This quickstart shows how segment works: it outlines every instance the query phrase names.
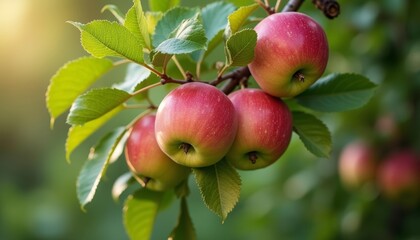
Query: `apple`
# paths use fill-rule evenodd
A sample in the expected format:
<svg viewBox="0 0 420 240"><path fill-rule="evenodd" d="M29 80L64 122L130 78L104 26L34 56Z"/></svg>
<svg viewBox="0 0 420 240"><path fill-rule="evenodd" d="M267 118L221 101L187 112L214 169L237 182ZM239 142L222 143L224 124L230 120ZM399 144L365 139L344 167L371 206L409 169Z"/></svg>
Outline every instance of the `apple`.
<svg viewBox="0 0 420 240"><path fill-rule="evenodd" d="M345 146L341 153L339 157L339 161L338 166L339 175L342 181L347 187L354 188L358 188L362 187L367 184L375 182L376 172L376 163L377 159L375 149L369 144L360 140L358 140L350 143Z"/></svg>
<svg viewBox="0 0 420 240"><path fill-rule="evenodd" d="M195 82L191 82L180 86L171 91L162 101L158 108L156 116L155 130L157 141L160 147L171 159L179 164L190 167L203 167L212 165L220 161L227 152L232 144L236 134L237 126L237 117L234 106L226 95L214 86L205 83Z"/></svg>
<svg viewBox="0 0 420 240"><path fill-rule="evenodd" d="M291 139L292 129L292 115L286 104L280 99L269 95L259 89L242 89L230 94L229 97L233 104L238 115L238 128L234 143L225 157L235 168L242 170L252 170L266 167L277 161L287 148Z"/></svg>
<svg viewBox="0 0 420 240"><path fill-rule="evenodd" d="M380 166L378 176L379 185L385 195L391 198L410 198L415 196L419 198L420 188L420 157L410 150L405 149L393 153L388 156Z"/></svg>
<svg viewBox="0 0 420 240"><path fill-rule="evenodd" d="M310 17L302 13L294 12L283 12L270 15L257 24L255 28L258 37L255 49L255 56L252 62L248 66L252 75L260 87L266 92L273 96L289 98L300 94L316 81L323 73L327 64L329 52L327 39L323 28L314 20Z"/></svg>
<svg viewBox="0 0 420 240"><path fill-rule="evenodd" d="M173 188L185 180L190 172L189 168L177 164L170 159L166 154L162 152L157 143L155 136L155 115L147 115L138 120L133 126L126 143L125 149L126 161L129 168L136 176L136 179L148 189L158 191L164 191Z"/></svg>

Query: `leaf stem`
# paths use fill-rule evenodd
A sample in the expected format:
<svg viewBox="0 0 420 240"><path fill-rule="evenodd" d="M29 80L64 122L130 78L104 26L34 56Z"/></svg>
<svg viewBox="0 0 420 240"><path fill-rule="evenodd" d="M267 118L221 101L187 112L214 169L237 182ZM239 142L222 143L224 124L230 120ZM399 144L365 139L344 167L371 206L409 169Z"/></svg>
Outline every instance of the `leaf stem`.
<svg viewBox="0 0 420 240"><path fill-rule="evenodd" d="M185 71L182 66L174 54L172 58L172 59L180 72L185 80L186 78L187 80L187 76Z"/></svg>
<svg viewBox="0 0 420 240"><path fill-rule="evenodd" d="M148 90L152 88L156 87L160 85L162 85L162 83L161 82L157 82L157 83L152 84L138 90L132 93L131 96L134 96L140 93Z"/></svg>
<svg viewBox="0 0 420 240"><path fill-rule="evenodd" d="M143 104L130 104L124 103L123 106L125 109L138 109L138 108L142 109L146 109L151 107L151 105Z"/></svg>
<svg viewBox="0 0 420 240"><path fill-rule="evenodd" d="M282 0L277 0L275 5L274 10L276 12L278 12L280 7L281 1Z"/></svg>
<svg viewBox="0 0 420 240"><path fill-rule="evenodd" d="M161 73L152 67L144 63L137 63L144 67L148 69L152 72L159 77L161 77L165 74Z"/></svg>

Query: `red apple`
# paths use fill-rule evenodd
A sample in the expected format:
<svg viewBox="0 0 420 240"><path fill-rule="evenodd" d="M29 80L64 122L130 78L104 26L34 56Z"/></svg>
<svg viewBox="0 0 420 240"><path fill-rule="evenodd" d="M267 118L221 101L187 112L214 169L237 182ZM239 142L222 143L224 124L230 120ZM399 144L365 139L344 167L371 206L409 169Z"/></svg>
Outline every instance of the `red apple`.
<svg viewBox="0 0 420 240"><path fill-rule="evenodd" d="M262 20L255 28L258 36L255 51L255 59L248 65L251 73L260 87L266 92L277 97L293 97L301 93L316 81L323 73L327 64L329 51L327 39L323 28L314 20L310 17L304 14L296 12L284 12L271 15Z"/></svg>
<svg viewBox="0 0 420 240"><path fill-rule="evenodd" d="M243 170L252 170L266 167L274 163L284 153L288 146L291 138L292 130L292 115L285 103L280 99L271 96L259 89L243 89L235 92L229 95L238 115L238 129L235 140L231 148L225 157L235 168Z"/></svg>
<svg viewBox="0 0 420 240"><path fill-rule="evenodd" d="M212 165L220 161L227 152L232 144L236 134L237 126L237 116L234 107L228 97L221 91L215 87L204 83L194 82L182 85L170 92L162 101L157 111L155 130L158 144L163 151L173 160L179 164L191 167L203 167Z"/></svg>
<svg viewBox="0 0 420 240"><path fill-rule="evenodd" d="M173 188L185 180L190 172L190 169L175 163L168 156L162 152L157 143L155 136L155 115L149 115L142 118L135 123L127 140L125 149L126 161L131 171L137 175L146 186L149 189L157 191L164 191Z"/></svg>
<svg viewBox="0 0 420 240"><path fill-rule="evenodd" d="M367 143L358 140L346 145L340 155L339 160L339 174L341 179L343 183L349 187L356 188L361 187L366 184L374 182L376 174L376 153L374 148Z"/></svg>
<svg viewBox="0 0 420 240"><path fill-rule="evenodd" d="M392 154L386 158L379 168L378 176L379 184L384 193L391 198L409 197L416 196L420 193L420 160L419 156L412 151L408 150L402 150Z"/></svg>

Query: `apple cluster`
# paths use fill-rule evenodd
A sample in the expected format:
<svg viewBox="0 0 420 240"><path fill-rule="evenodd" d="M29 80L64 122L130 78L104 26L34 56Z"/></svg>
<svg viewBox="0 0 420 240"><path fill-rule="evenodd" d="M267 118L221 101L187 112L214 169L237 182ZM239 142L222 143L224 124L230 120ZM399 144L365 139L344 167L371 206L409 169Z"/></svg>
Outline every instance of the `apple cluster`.
<svg viewBox="0 0 420 240"><path fill-rule="evenodd" d="M356 188L361 187L366 184L377 185L380 190L389 198L403 200L403 198L415 200L420 198L420 158L413 150L406 148L394 150L384 156L379 156L378 150L368 143L361 141L355 141L345 146L339 158L339 172L343 183L352 188Z"/></svg>
<svg viewBox="0 0 420 240"><path fill-rule="evenodd" d="M282 99L294 97L304 91L323 74L328 60L328 45L325 33L319 24L305 14L293 12L289 13L276 13L262 20L255 28L258 37L255 49L255 58L248 66L251 73L260 88L243 88L227 95L215 86L201 82L188 82L172 90L162 101L157 110L156 114L143 117L133 126L126 145L126 158L129 168L135 173L138 180L150 189L160 191L172 188L185 180L191 169L210 166L224 159L238 170L251 170L264 168L276 162L288 147L291 138L293 124L291 112Z"/></svg>

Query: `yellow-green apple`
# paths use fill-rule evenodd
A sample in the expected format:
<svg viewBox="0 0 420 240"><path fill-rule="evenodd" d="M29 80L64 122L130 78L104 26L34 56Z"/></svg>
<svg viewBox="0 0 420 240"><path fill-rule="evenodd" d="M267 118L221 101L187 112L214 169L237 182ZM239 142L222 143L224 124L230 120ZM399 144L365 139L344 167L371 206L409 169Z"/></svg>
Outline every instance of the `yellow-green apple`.
<svg viewBox="0 0 420 240"><path fill-rule="evenodd" d="M133 126L126 143L125 150L126 161L129 168L136 176L136 179L144 185L147 189L158 191L164 191L173 188L185 180L190 172L190 168L177 164L170 159L166 154L162 152L157 143L155 136L155 115L147 115L138 120Z"/></svg>
<svg viewBox="0 0 420 240"><path fill-rule="evenodd" d="M323 73L327 64L329 52L327 39L323 28L312 18L302 13L294 12L284 12L271 15L263 19L255 28L257 35L257 43L255 49L255 56L252 62L248 66L251 73L260 87L266 92L277 97L293 97L301 93L316 81Z"/></svg>
<svg viewBox="0 0 420 240"><path fill-rule="evenodd" d="M192 82L180 86L170 92L162 101L157 110L156 119L155 130L157 141L161 149L173 160L179 164L191 167L203 167L212 165L220 161L227 152L232 144L236 134L237 126L237 116L233 105L229 99L222 91L211 85L198 82Z"/></svg>
<svg viewBox="0 0 420 240"><path fill-rule="evenodd" d="M338 167L339 175L342 181L347 187L354 188L358 188L370 183L374 183L376 175L376 160L377 158L375 149L369 144L361 140L357 140L346 145L342 151L339 157L339 162Z"/></svg>
<svg viewBox="0 0 420 240"><path fill-rule="evenodd" d="M420 158L413 151L405 149L391 154L382 162L379 168L378 175L379 186L382 190L386 196L396 199L399 198L419 198L420 190Z"/></svg>
<svg viewBox="0 0 420 240"><path fill-rule="evenodd" d="M288 146L291 138L292 130L292 115L286 104L280 99L269 95L259 89L242 89L230 94L229 97L235 107L238 117L238 128L234 143L225 157L235 168L243 170L251 170L263 168L272 164L284 153Z"/></svg>

